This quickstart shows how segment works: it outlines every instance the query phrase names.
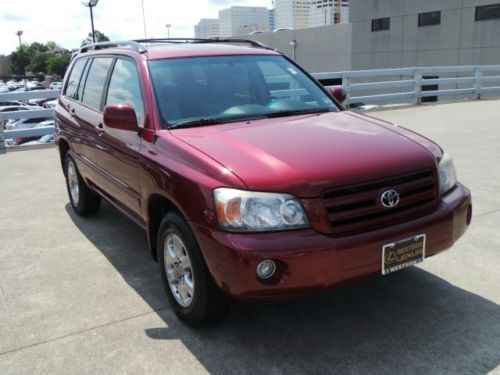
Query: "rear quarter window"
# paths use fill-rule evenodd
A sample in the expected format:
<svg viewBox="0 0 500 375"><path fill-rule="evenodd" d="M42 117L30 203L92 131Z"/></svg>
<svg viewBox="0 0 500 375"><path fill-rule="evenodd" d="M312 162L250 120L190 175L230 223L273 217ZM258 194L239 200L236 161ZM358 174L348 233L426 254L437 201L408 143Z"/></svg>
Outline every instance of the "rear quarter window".
<svg viewBox="0 0 500 375"><path fill-rule="evenodd" d="M78 87L87 59L78 59L74 64L71 72L69 76L64 95L73 99L78 100L77 91L78 93Z"/></svg>
<svg viewBox="0 0 500 375"><path fill-rule="evenodd" d="M99 58L94 58L90 67L83 92L82 102L88 106L97 110L101 110L102 97L106 80L113 58L109 57Z"/></svg>

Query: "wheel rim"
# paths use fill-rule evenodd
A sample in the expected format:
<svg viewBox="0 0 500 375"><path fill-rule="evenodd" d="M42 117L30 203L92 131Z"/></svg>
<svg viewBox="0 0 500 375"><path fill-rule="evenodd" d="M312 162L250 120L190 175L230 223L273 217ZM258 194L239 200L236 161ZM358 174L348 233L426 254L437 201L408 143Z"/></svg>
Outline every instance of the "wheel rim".
<svg viewBox="0 0 500 375"><path fill-rule="evenodd" d="M79 183L76 168L73 161L69 159L67 169L67 175L69 188L72 200L74 204L74 205L78 205L79 199Z"/></svg>
<svg viewBox="0 0 500 375"><path fill-rule="evenodd" d="M194 278L190 258L185 246L181 238L175 234L169 234L165 240L164 249L164 260L166 277L170 288L175 299L181 306L186 307L190 305L193 299L194 293Z"/></svg>

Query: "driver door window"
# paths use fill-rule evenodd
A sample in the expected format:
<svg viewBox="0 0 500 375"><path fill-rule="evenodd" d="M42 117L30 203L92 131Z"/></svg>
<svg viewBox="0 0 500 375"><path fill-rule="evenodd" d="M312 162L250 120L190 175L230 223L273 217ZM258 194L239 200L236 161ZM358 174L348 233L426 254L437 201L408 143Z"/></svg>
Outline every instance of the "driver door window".
<svg viewBox="0 0 500 375"><path fill-rule="evenodd" d="M124 59L118 59L115 64L110 81L109 87L106 100L106 104L128 104L135 110L139 126L141 126L144 118L144 108L139 79L136 67L132 61Z"/></svg>

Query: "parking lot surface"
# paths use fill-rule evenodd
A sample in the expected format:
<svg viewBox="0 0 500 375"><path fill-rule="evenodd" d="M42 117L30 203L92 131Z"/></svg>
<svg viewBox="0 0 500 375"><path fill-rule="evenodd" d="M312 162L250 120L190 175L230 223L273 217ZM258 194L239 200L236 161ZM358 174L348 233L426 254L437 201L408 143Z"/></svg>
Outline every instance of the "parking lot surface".
<svg viewBox="0 0 500 375"><path fill-rule="evenodd" d="M94 218L79 218L71 211L56 149L47 149L12 152L0 156L0 374L158 373L169 374L213 373L266 374L312 373L373 374L471 374L500 373L500 128L498 120L500 101L478 101L387 110L370 114L407 126L437 141L454 156L459 179L472 190L474 210L472 225L464 237L449 251L427 260L419 266L388 276L375 277L310 298L276 303L235 303L227 318L215 326L199 330L190 329L178 321L164 298L159 276L159 267L149 256L145 233L106 203Z"/></svg>

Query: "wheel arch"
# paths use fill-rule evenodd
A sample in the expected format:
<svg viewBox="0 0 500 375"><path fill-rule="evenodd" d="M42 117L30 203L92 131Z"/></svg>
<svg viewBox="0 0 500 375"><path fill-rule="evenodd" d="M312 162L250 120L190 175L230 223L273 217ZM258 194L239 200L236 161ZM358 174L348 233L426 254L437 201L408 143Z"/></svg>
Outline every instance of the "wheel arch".
<svg viewBox="0 0 500 375"><path fill-rule="evenodd" d="M158 261L157 240L159 227L164 217L168 212L175 211L185 219L186 217L173 201L164 195L159 193L152 193L147 200L147 232L148 242L151 253L151 255L155 261Z"/></svg>
<svg viewBox="0 0 500 375"><path fill-rule="evenodd" d="M58 142L58 146L60 159L61 165L64 171L66 153L70 150L69 142L65 139L64 138L60 138Z"/></svg>

